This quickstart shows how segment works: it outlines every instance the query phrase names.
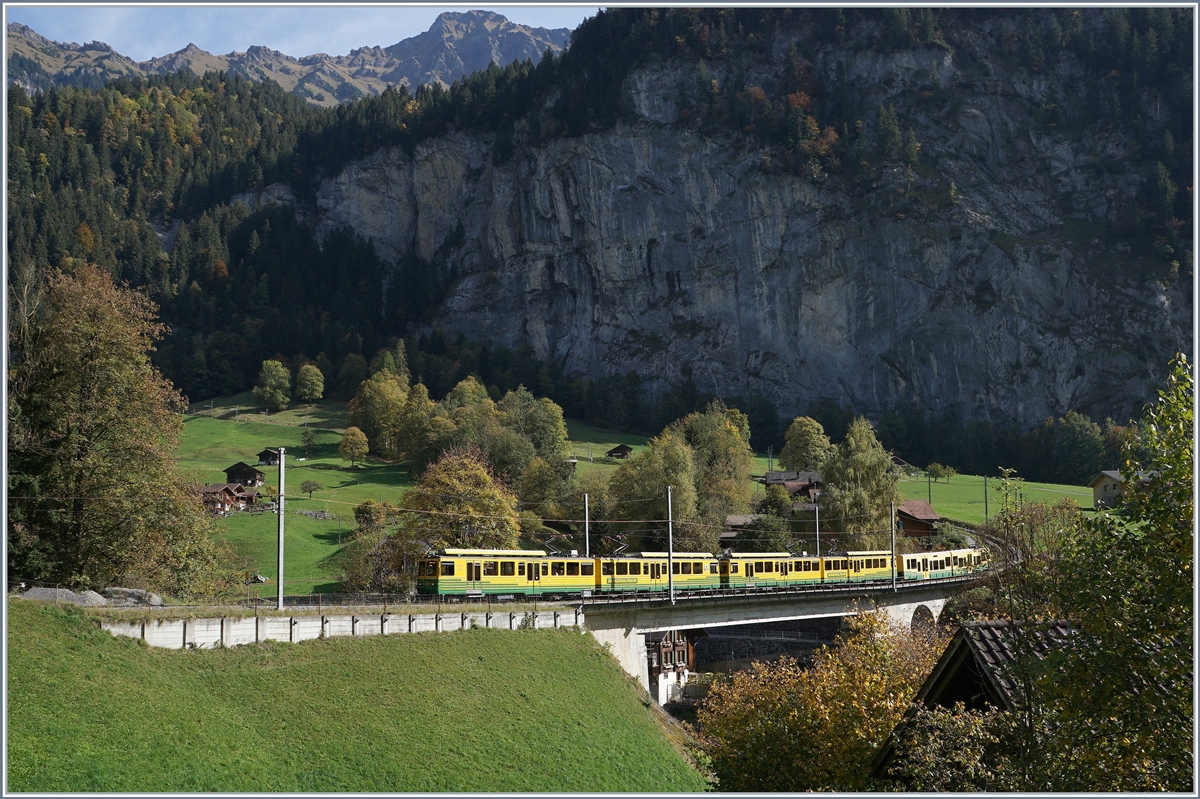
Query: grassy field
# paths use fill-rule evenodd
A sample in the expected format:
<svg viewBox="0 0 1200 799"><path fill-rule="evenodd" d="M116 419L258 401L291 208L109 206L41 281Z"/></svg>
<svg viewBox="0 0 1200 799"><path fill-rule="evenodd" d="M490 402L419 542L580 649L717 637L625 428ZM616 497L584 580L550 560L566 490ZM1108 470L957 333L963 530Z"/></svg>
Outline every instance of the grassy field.
<svg viewBox="0 0 1200 799"><path fill-rule="evenodd" d="M306 459L301 439L303 428L292 425L225 420L193 415L186 419L179 454L182 468L202 483L225 482L223 470L240 460L255 465L258 450L282 446L287 449L285 472L288 499L285 526L285 591L290 594L335 591L337 574L336 555L347 533L354 528L353 507L369 498L397 503L405 488L411 484L406 470L401 466L370 460L353 468L337 454L340 432L326 429L316 429L316 442ZM237 551L241 568L276 580L277 515L236 513L218 522ZM278 467L260 467L266 477L266 485L278 488ZM296 513L304 510L323 511L339 518L319 521ZM322 486L310 496L300 493L301 485L310 479ZM261 596L273 596L277 590L274 582L256 587Z"/></svg>
<svg viewBox="0 0 1200 799"><path fill-rule="evenodd" d="M348 407L346 401L327 399L310 404L301 404L280 412L266 414L263 407L254 399L251 392L244 392L239 394L191 404L188 409L189 415L220 419L257 421L266 424L289 426L301 426L306 423L311 426L343 431L347 425Z"/></svg>
<svg viewBox="0 0 1200 799"><path fill-rule="evenodd" d="M111 637L80 612L23 600L8 601L8 792L349 792L564 792L568 791L649 792L702 791L706 784L674 747L654 713L611 656L589 636L573 631L470 631L249 646L214 650L156 650L131 639Z"/></svg>
<svg viewBox="0 0 1200 799"><path fill-rule="evenodd" d="M972 524L980 524L990 517L1000 510L1003 499L998 490L1001 481L996 478L987 478L986 503L985 507L985 478L972 475L955 475L946 482L929 482L925 478L903 479L900 484L900 490L906 499L928 500L932 496L932 505L942 518ZM1087 487L1038 483L1024 483L1021 487L1021 496L1026 500L1051 503L1066 498L1074 499L1083 509L1092 509L1093 491Z"/></svg>
<svg viewBox="0 0 1200 799"><path fill-rule="evenodd" d="M236 422L232 410L238 404L236 396L202 414L186 417L179 455L184 470L204 483L224 482L224 469L240 460L255 465L258 450L285 446L289 452L286 472L289 500L285 528L285 591L289 594L337 591L337 554L354 525L352 508L368 498L397 503L412 480L404 467L371 459L353 468L336 453L341 430L316 427L316 442L307 456L301 443L303 411L289 411L272 416L269 422L258 416L240 414ZM945 482L929 484L922 478L902 480L900 488L905 498L929 499L943 519L978 525L999 509L998 479L989 479L985 509L984 477L958 475ZM273 581L252 587L261 597L275 595L277 515L238 513L218 522L237 552L241 568ZM604 458L604 452L622 442L639 451L647 441L645 437L614 433L567 419L570 452L578 458L577 471L599 470L611 475L621 461ZM1085 487L1031 483L1022 486L1023 497L1046 503L1070 496L1085 508L1091 508L1091 490ZM335 402L310 413L310 426L316 418L336 423L345 406ZM752 469L755 474L767 472L767 455L757 454ZM278 487L278 468L264 466L268 486ZM319 520L296 514L300 511L325 511L336 518ZM320 484L310 497L298 492L306 479ZM752 497L759 498L764 488L755 483ZM587 460L589 443L593 461Z"/></svg>

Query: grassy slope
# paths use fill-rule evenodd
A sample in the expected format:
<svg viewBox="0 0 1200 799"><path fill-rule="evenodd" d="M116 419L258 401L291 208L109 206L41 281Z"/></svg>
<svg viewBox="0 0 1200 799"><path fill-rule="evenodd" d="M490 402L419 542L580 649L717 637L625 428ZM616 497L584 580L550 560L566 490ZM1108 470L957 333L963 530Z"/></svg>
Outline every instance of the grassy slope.
<svg viewBox="0 0 1200 799"><path fill-rule="evenodd" d="M572 631L473 631L352 640L336 639L202 651L155 650L98 630L78 612L12 599L8 607L8 791L331 791L700 791L705 785L670 744L613 659L591 637Z"/></svg>
<svg viewBox="0 0 1200 799"><path fill-rule="evenodd" d="M410 484L405 468L372 460L351 469L337 454L340 432L318 428L311 456L302 461L301 426L235 421L195 416L186 419L179 454L184 469L199 480L208 483L225 481L223 470L240 460L255 465L255 454L265 447L287 447L285 478L289 498L285 529L285 574L287 594L334 590L337 568L329 559L339 550L341 537L354 527L353 507L369 498L397 503L404 489ZM245 569L276 579L277 516L239 513L217 522L237 549ZM337 520L316 520L295 514L301 510L325 511L341 517ZM278 467L263 467L267 485L278 487ZM301 485L309 479L322 486L309 497L299 493ZM262 596L275 595L274 582L257 586Z"/></svg>
<svg viewBox="0 0 1200 799"><path fill-rule="evenodd" d="M984 477L970 475L956 475L947 482L929 483L923 478L901 480L900 489L906 499L927 500L932 491L932 505L942 518L979 525L985 520ZM1083 508L1088 509L1092 507L1093 494L1090 488L1066 485L1035 483L1023 483L1020 491L1024 498L1036 502L1054 503L1064 498L1072 498ZM996 489L1001 485L998 478L989 478L987 482L987 495L986 511L989 518L1001 509L1002 498Z"/></svg>

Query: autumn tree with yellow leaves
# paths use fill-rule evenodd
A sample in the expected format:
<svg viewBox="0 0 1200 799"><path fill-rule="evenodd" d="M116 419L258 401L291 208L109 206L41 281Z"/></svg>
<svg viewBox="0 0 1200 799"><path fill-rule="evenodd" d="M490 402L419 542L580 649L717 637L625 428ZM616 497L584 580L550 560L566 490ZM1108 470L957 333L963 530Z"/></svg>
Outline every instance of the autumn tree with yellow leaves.
<svg viewBox="0 0 1200 799"><path fill-rule="evenodd" d="M839 636L835 645L817 651L812 669L804 669L791 657L771 663L756 663L749 669L713 686L697 714L723 791L863 790L869 787L870 764L877 748L901 718L949 640L944 629L909 631L894 628L883 611L857 614L849 620L849 629Z"/></svg>

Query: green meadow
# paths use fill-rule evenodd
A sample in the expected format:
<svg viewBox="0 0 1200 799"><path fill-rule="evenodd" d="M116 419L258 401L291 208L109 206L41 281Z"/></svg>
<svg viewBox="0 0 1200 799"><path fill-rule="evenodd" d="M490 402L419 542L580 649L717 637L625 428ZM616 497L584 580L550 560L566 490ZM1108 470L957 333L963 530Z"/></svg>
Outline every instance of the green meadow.
<svg viewBox="0 0 1200 799"><path fill-rule="evenodd" d="M253 399L247 394L215 401L212 410L204 402L192 407L200 411L186 417L179 455L183 470L202 483L224 482L223 470L240 460L255 466L257 451L285 446L288 503L285 524L285 592L291 595L337 591L338 554L354 525L353 508L367 499L397 503L413 479L405 467L371 458L354 466L340 459L337 449L345 423L345 404L339 401L326 401L270 415L242 412ZM1000 509L999 479L982 477L958 474L947 481L929 483L923 478L904 478L899 486L905 499L929 499L941 518L971 525L981 524ZM239 568L272 581L249 588L262 597L276 594L276 549L278 517L273 514L236 513L217 522L236 551ZM606 452L621 442L639 452L649 438L591 427L575 420L567 420L570 454L576 458L578 472L598 470L611 475L621 461L604 457ZM1023 482L1020 488L1022 498L1042 503L1070 498L1089 510L1093 499L1088 487ZM315 444L306 452L301 440L306 420L315 432ZM761 475L769 468L766 454L756 454L751 470ZM278 467L258 467L265 473L267 486L278 487ZM299 493L302 483L311 480L320 486L311 495ZM322 511L334 518L317 519L299 515L297 511ZM756 482L752 497L761 498L763 488Z"/></svg>
<svg viewBox="0 0 1200 799"><path fill-rule="evenodd" d="M134 639L112 637L81 611L14 598L8 602L7 792L570 792L699 792L707 785L672 742L682 739L594 638L574 630L479 630L255 645L213 650L155 650Z"/></svg>
<svg viewBox="0 0 1200 799"><path fill-rule="evenodd" d="M975 525L979 525L1002 509L1003 498L999 491L1001 481L997 478L986 478L986 492L984 477L971 475L955 475L947 481L933 482L923 477L901 479L900 491L906 499L931 501L932 506L943 519ZM1065 498L1073 499L1082 509L1090 510L1093 503L1092 490L1087 487L1042 483L1020 483L1018 500L1052 504Z"/></svg>
<svg viewBox="0 0 1200 799"><path fill-rule="evenodd" d="M405 467L370 459L353 467L341 459L337 451L341 431L315 428L315 443L307 455L301 440L305 428L292 424L187 416L178 457L186 473L203 483L225 482L224 469L240 461L255 466L257 453L264 448L285 447L285 485L287 496L285 524L285 593L294 594L336 591L337 555L348 532L354 528L353 508L368 498L395 504L411 482ZM261 596L276 594L278 518L275 514L254 515L242 512L217 521L237 553L239 568L268 578L271 582L253 587ZM278 489L278 466L256 467L265 473L265 485ZM297 511L318 511L330 514L334 519L321 520L299 515ZM299 492L304 482L312 480L321 486L310 495Z"/></svg>

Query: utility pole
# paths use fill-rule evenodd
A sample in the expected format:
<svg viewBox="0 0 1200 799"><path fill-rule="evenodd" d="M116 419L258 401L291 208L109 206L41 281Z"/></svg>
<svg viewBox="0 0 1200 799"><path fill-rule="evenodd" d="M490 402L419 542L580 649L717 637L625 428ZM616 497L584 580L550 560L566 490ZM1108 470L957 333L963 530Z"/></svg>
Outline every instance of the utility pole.
<svg viewBox="0 0 1200 799"><path fill-rule="evenodd" d="M277 562L277 609L284 610L284 509L285 479L284 470L285 448L279 447L279 492L277 502L278 527Z"/></svg>
<svg viewBox="0 0 1200 799"><path fill-rule="evenodd" d="M591 443L590 440L587 444L587 449L588 455L587 455L589 462L592 462L591 447Z"/></svg>
<svg viewBox="0 0 1200 799"><path fill-rule="evenodd" d="M773 448L769 446L768 449L768 472L772 472L772 460Z"/></svg>
<svg viewBox="0 0 1200 799"><path fill-rule="evenodd" d="M673 526L672 503L672 486L667 486L668 510L668 580L670 603L674 606L675 600L673 581Z"/></svg>
<svg viewBox="0 0 1200 799"><path fill-rule="evenodd" d="M585 557L590 556L590 539L589 516L588 494L585 492Z"/></svg>
<svg viewBox="0 0 1200 799"><path fill-rule="evenodd" d="M891 508L891 566L892 586L894 592L896 589L896 534L895 511L895 502L890 502Z"/></svg>
<svg viewBox="0 0 1200 799"><path fill-rule="evenodd" d="M988 479L987 476L984 476L984 491L985 513L985 522L987 521L988 515L988 488L987 483Z"/></svg>
<svg viewBox="0 0 1200 799"><path fill-rule="evenodd" d="M238 416L240 405L235 405L235 421L238 420Z"/></svg>
<svg viewBox="0 0 1200 799"><path fill-rule="evenodd" d="M931 480L929 472L927 470L927 481L928 501L930 505L932 504L931 493Z"/></svg>
<svg viewBox="0 0 1200 799"><path fill-rule="evenodd" d="M820 540L819 517L819 505L814 505L816 526L816 552L818 559L820 556Z"/></svg>

